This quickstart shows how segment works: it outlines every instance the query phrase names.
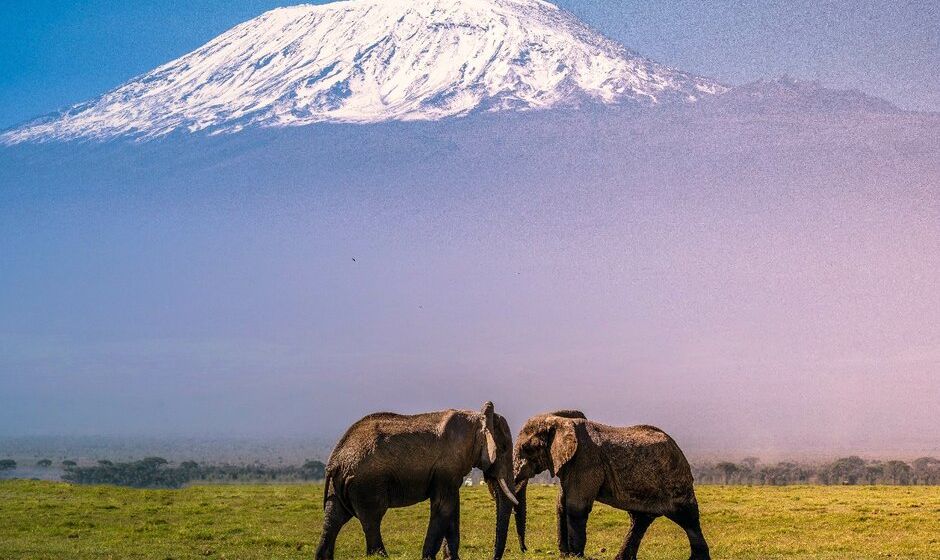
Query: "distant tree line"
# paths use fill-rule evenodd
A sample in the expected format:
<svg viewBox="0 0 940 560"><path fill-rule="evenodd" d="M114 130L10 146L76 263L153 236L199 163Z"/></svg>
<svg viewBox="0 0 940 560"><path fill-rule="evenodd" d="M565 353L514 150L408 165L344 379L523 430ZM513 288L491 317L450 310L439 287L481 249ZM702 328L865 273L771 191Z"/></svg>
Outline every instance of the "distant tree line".
<svg viewBox="0 0 940 560"><path fill-rule="evenodd" d="M197 482L284 482L322 480L325 475L325 466L321 461L310 460L299 466L269 466L259 463L248 465L205 465L192 461L186 461L174 466L161 457L149 457L138 461L117 463L101 459L96 466L67 466L63 478L67 481L82 484L105 484L143 488L178 488L188 483Z"/></svg>
<svg viewBox="0 0 940 560"><path fill-rule="evenodd" d="M908 462L897 460L865 460L855 455L824 463L801 463L789 461L765 464L753 456L737 462L726 461L694 464L691 468L698 484L780 485L805 484L840 485L886 484L893 485L940 485L940 458L924 457ZM326 466L320 461L310 460L299 466L269 466L262 463L243 465L211 465L188 461L173 465L161 457L149 457L138 461L116 463L103 459L93 466L80 466L70 460L62 461L63 480L83 484L107 484L145 488L178 488L188 483L198 482L221 483L244 482L290 482L323 480ZM17 465L13 459L2 459L0 463L0 470L16 469ZM53 463L46 458L35 463L40 467L50 467ZM551 482L549 475L545 473L534 480L543 483ZM478 478L471 475L471 480L476 483Z"/></svg>
<svg viewBox="0 0 940 560"><path fill-rule="evenodd" d="M795 484L850 485L868 484L911 485L940 485L940 459L924 457L908 462L897 460L865 460L857 456L849 456L828 463L810 464L785 461L772 464L763 464L756 458L748 458L736 463L727 461L694 465L693 472L697 483L704 484L786 485Z"/></svg>

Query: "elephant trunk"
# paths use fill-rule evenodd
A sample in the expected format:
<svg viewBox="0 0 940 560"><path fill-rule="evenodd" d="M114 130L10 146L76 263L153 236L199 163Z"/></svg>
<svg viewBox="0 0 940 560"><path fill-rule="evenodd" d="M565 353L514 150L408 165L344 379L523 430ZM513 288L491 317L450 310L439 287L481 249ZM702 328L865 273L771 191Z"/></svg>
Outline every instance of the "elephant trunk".
<svg viewBox="0 0 940 560"><path fill-rule="evenodd" d="M515 524L521 552L526 552L527 548L525 544L527 505L526 499L528 480L523 480L519 485L515 493L518 503L515 509Z"/></svg>
<svg viewBox="0 0 940 560"><path fill-rule="evenodd" d="M504 493L497 493L496 506L496 537L494 549L494 560L501 560L505 551L510 518L514 505Z"/></svg>

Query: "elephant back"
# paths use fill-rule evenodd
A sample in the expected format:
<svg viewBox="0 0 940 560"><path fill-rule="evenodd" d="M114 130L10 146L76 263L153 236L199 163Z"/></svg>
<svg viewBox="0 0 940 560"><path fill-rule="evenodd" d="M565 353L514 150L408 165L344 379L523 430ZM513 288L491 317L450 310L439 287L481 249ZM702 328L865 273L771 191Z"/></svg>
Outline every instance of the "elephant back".
<svg viewBox="0 0 940 560"><path fill-rule="evenodd" d="M385 412L371 414L354 423L346 432L334 449L329 460L328 469L343 477L365 475L369 473L390 472L403 475L412 470L422 471L429 465L440 463L440 457L463 451L462 439L473 436L476 428L468 412L448 410L412 415L407 415Z"/></svg>

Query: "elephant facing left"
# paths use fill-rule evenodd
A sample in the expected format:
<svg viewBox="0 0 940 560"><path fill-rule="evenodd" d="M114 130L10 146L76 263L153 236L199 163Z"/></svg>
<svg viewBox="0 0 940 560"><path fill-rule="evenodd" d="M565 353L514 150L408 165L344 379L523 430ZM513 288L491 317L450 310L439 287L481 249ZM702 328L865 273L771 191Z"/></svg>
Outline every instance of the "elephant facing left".
<svg viewBox="0 0 940 560"><path fill-rule="evenodd" d="M494 559L499 560L504 552L510 516L517 501L511 489L513 450L512 436L505 417L495 413L493 403L486 402L481 411L451 410L411 415L403 415L385 412L368 415L352 425L334 448L327 465L324 494L324 520L321 538L316 555L317 560L332 560L337 536L343 525L353 517L358 518L365 534L367 555L387 555L380 531L381 520L389 508L405 507L430 499L430 518L422 553L424 559L434 558L444 543L446 556L456 560L459 548L459 493L462 482L474 467L481 469L496 503L496 531Z"/></svg>

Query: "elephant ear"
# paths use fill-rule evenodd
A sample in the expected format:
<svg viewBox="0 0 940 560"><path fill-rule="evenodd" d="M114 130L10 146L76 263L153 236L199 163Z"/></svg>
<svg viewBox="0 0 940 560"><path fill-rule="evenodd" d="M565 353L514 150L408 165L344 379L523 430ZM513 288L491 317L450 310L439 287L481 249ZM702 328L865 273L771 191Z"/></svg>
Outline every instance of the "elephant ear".
<svg viewBox="0 0 940 560"><path fill-rule="evenodd" d="M482 431L484 436L484 440L481 451L481 462L484 467L484 470L496 462L497 454L497 446L493 435L494 423L494 404L488 400L483 406L481 410L482 417Z"/></svg>
<svg viewBox="0 0 940 560"><path fill-rule="evenodd" d="M551 471L552 476L556 476L563 466L571 460L577 451L578 443L574 422L569 419L558 417L555 422L555 431L550 448L550 453L553 467Z"/></svg>

